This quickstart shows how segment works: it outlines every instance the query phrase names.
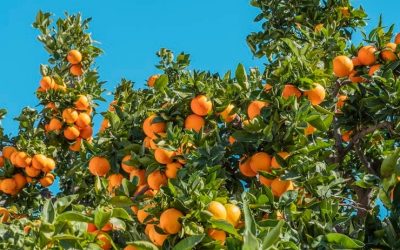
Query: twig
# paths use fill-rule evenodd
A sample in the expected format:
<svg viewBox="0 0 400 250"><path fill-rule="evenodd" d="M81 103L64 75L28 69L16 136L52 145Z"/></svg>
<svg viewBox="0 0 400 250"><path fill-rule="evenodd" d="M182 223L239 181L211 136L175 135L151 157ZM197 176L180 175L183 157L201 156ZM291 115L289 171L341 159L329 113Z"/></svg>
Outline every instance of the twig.
<svg viewBox="0 0 400 250"><path fill-rule="evenodd" d="M355 151L358 157L363 164L366 168L370 174L377 175L376 171L372 167L367 158L366 159L366 155L362 152L358 143L355 143L354 146Z"/></svg>

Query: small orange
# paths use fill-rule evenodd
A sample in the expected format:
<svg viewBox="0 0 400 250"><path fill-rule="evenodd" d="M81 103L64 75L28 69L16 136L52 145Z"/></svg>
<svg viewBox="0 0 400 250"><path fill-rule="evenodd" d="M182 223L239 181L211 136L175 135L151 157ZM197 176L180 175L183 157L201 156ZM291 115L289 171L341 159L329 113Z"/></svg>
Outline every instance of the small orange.
<svg viewBox="0 0 400 250"><path fill-rule="evenodd" d="M78 127L83 128L90 125L91 121L91 117L86 113L84 112L80 112L82 113L79 113L77 120L76 119L75 123Z"/></svg>
<svg viewBox="0 0 400 250"><path fill-rule="evenodd" d="M241 215L241 211L239 207L233 204L227 203L229 204L225 204L226 214L227 212L226 220L234 226L236 227L240 219Z"/></svg>
<svg viewBox="0 0 400 250"><path fill-rule="evenodd" d="M242 160L242 158L239 162L239 169L242 175L243 175L247 177L254 177L258 174L252 170L249 163L250 163L250 159Z"/></svg>
<svg viewBox="0 0 400 250"><path fill-rule="evenodd" d="M103 119L103 120L100 127L99 131L102 133L103 132L108 128L111 126L111 125L108 119Z"/></svg>
<svg viewBox="0 0 400 250"><path fill-rule="evenodd" d="M32 159L27 153L20 151L22 152L18 152L15 159L15 164L13 164L17 167L24 168L30 165L31 165Z"/></svg>
<svg viewBox="0 0 400 250"><path fill-rule="evenodd" d="M127 173L129 173L134 170L138 168L132 165L128 165L127 162L131 160L131 155L126 155L126 157L125 155L121 161L121 168Z"/></svg>
<svg viewBox="0 0 400 250"><path fill-rule="evenodd" d="M147 83L149 87L154 87L154 85L156 81L159 77L159 75L153 75L149 77Z"/></svg>
<svg viewBox="0 0 400 250"><path fill-rule="evenodd" d="M226 233L224 231L220 230L213 229L209 229L207 232L207 233L209 236L210 237L214 240L218 241L222 244L220 245L224 245L226 238Z"/></svg>
<svg viewBox="0 0 400 250"><path fill-rule="evenodd" d="M80 131L78 127L74 125L73 126L69 126L64 129L64 137L68 140L72 140L70 141L77 139L79 137L80 133Z"/></svg>
<svg viewBox="0 0 400 250"><path fill-rule="evenodd" d="M312 124L307 124L307 127L305 128L304 133L306 136L311 135L316 131L316 128L311 125Z"/></svg>
<svg viewBox="0 0 400 250"><path fill-rule="evenodd" d="M217 219L224 220L227 218L227 212L225 207L224 206L224 205L217 201L211 201L208 206L207 209L212 215L213 213L213 218L219 220Z"/></svg>
<svg viewBox="0 0 400 250"><path fill-rule="evenodd" d="M176 178L177 174L177 173L182 166L183 165L178 162L171 162L173 163L168 163L166 166L165 175L166 173L167 178Z"/></svg>
<svg viewBox="0 0 400 250"><path fill-rule="evenodd" d="M229 136L228 139L229 144L233 145L236 141L236 140L233 136Z"/></svg>
<svg viewBox="0 0 400 250"><path fill-rule="evenodd" d="M154 156L156 161L161 164L167 164L172 163L173 159L173 157L177 154L173 151L172 151L160 148L157 148L154 152Z"/></svg>
<svg viewBox="0 0 400 250"><path fill-rule="evenodd" d="M271 156L265 152L259 152L251 156L249 164L253 172L264 171L270 171L271 163Z"/></svg>
<svg viewBox="0 0 400 250"><path fill-rule="evenodd" d="M50 132L51 131L57 131L57 132L61 130L62 126L62 122L56 118L52 118L49 123L47 127L46 125L46 131Z"/></svg>
<svg viewBox="0 0 400 250"><path fill-rule="evenodd" d="M89 170L92 175L103 176L105 176L110 170L111 166L109 162L106 158L99 156L94 156L89 162Z"/></svg>
<svg viewBox="0 0 400 250"><path fill-rule="evenodd" d="M342 133L342 140L345 142L349 142L351 138L351 134L354 132L350 130L351 131L346 131Z"/></svg>
<svg viewBox="0 0 400 250"><path fill-rule="evenodd" d="M367 73L371 76L372 76L374 75L376 71L380 70L381 66L381 64L378 64L371 66L369 70L369 73Z"/></svg>
<svg viewBox="0 0 400 250"><path fill-rule="evenodd" d="M92 126L89 125L80 129L80 132L79 136L83 139L87 140L91 138L93 134L93 130Z"/></svg>
<svg viewBox="0 0 400 250"><path fill-rule="evenodd" d="M46 174L46 175L39 180L40 183L43 187L47 187L53 184L54 180L54 178L55 178L53 174L49 173Z"/></svg>
<svg viewBox="0 0 400 250"><path fill-rule="evenodd" d="M287 99L292 96L296 96L298 98L300 97L302 93L301 92L296 86L289 84L285 84L282 93L282 97L285 99Z"/></svg>
<svg viewBox="0 0 400 250"><path fill-rule="evenodd" d="M362 64L358 58L359 57L354 57L351 59L354 67L362 65Z"/></svg>
<svg viewBox="0 0 400 250"><path fill-rule="evenodd" d="M24 187L27 183L26 179L24 175L20 173L18 173L14 175L13 178L15 180L16 184L16 189L19 190L23 189Z"/></svg>
<svg viewBox="0 0 400 250"><path fill-rule="evenodd" d="M143 208L138 210L137 213L137 217L138 221L142 224L144 224L144 223L149 216L149 214L148 210L154 207L154 204L149 204L143 207Z"/></svg>
<svg viewBox="0 0 400 250"><path fill-rule="evenodd" d="M258 101L256 100L251 102L248 107L247 112L249 119L251 119L255 118L255 117L260 115L261 113L262 108L269 106L269 103L264 101Z"/></svg>
<svg viewBox="0 0 400 250"><path fill-rule="evenodd" d="M159 122L153 123L153 120L158 117L154 114L145 119L144 123L143 124L143 130L145 134L149 137L153 139L157 138L156 134L160 133L165 132L166 126L165 122Z"/></svg>
<svg viewBox="0 0 400 250"><path fill-rule="evenodd" d="M18 150L14 147L12 146L5 146L2 150L2 154L4 158L9 159L10 159L11 154L17 151Z"/></svg>
<svg viewBox="0 0 400 250"><path fill-rule="evenodd" d="M224 121L228 123L233 121L236 117L237 115L236 113L232 113L233 108L234 110L234 105L230 104L220 113L221 118L224 120Z"/></svg>
<svg viewBox="0 0 400 250"><path fill-rule="evenodd" d="M4 207L0 207L0 223L7 223L9 219L10 215L9 211L5 208Z"/></svg>
<svg viewBox="0 0 400 250"><path fill-rule="evenodd" d="M360 49L357 56L359 60L363 65L368 66L375 64L376 60L375 54L377 50L374 46L369 45L361 48Z"/></svg>
<svg viewBox="0 0 400 250"><path fill-rule="evenodd" d="M5 193L8 194L13 194L15 191L17 187L17 185L16 181L12 178L5 178L7 179L3 179L0 183L0 190Z"/></svg>
<svg viewBox="0 0 400 250"><path fill-rule="evenodd" d="M79 64L82 60L82 54L77 50L71 50L70 52L69 50L67 57L67 61L72 64Z"/></svg>
<svg viewBox="0 0 400 250"><path fill-rule="evenodd" d="M74 104L75 108L80 111L87 111L90 107L90 105L88 97L84 95L79 95L77 99Z"/></svg>
<svg viewBox="0 0 400 250"><path fill-rule="evenodd" d="M38 170L41 170L46 166L47 162L47 157L45 155L41 154L37 154L33 156L32 161L32 167L33 167Z"/></svg>
<svg viewBox="0 0 400 250"><path fill-rule="evenodd" d="M42 170L45 174L46 173L50 172L55 169L56 165L55 161L53 161L55 160L51 158L47 158L47 161Z"/></svg>
<svg viewBox="0 0 400 250"><path fill-rule="evenodd" d="M101 248L104 250L110 250L112 248L111 241L109 238L109 237L106 233L100 232L99 233L96 238L97 238L97 239L100 243Z"/></svg>
<svg viewBox="0 0 400 250"><path fill-rule="evenodd" d="M70 71L71 75L75 76L79 76L83 75L83 72L82 65L78 64L74 65L73 64L70 68Z"/></svg>
<svg viewBox="0 0 400 250"><path fill-rule="evenodd" d="M349 58L347 56L341 55L340 56L336 56L333 60L333 71L336 77L342 77L349 76L352 71L353 71L354 67L353 61Z"/></svg>
<svg viewBox="0 0 400 250"><path fill-rule="evenodd" d="M310 90L308 90L304 92L305 94L308 98L312 105L318 105L324 101L326 95L325 88L321 85L317 83L314 83L314 88Z"/></svg>
<svg viewBox="0 0 400 250"><path fill-rule="evenodd" d="M122 174L113 174L108 177L108 190L111 194L112 191L120 186L121 186L123 179L124 178Z"/></svg>
<svg viewBox="0 0 400 250"><path fill-rule="evenodd" d="M205 122L204 118L200 116L195 114L190 114L192 115L187 116L185 120L185 129L192 130L196 131L198 133L204 127L205 123Z"/></svg>
<svg viewBox="0 0 400 250"><path fill-rule="evenodd" d="M81 149L82 142L82 138L78 137L71 145L70 143L69 150L76 152L79 152Z"/></svg>
<svg viewBox="0 0 400 250"><path fill-rule="evenodd" d="M39 176L39 175L41 171L36 169L36 168L31 167L33 166L27 166L25 169L25 171L26 175L33 178Z"/></svg>
<svg viewBox="0 0 400 250"><path fill-rule="evenodd" d="M271 167L274 168L279 168L281 167L277 160L275 156L273 157L272 158L271 163ZM290 154L287 152L282 152L284 151L277 153L281 158L285 160L286 159L288 158Z"/></svg>
<svg viewBox="0 0 400 250"><path fill-rule="evenodd" d="M146 180L145 175L146 171L143 169L133 169L130 173L130 178L131 182L136 176L138 180L138 185L141 186L145 184L146 184Z"/></svg>
<svg viewBox="0 0 400 250"><path fill-rule="evenodd" d="M267 178L261 175L260 174L259 179L260 183L267 187L270 187L272 183L273 180Z"/></svg>
<svg viewBox="0 0 400 250"><path fill-rule="evenodd" d="M397 57L395 53L397 46L397 44L395 43L387 43L383 49L381 53L381 56L384 61L394 61L398 58Z"/></svg>
<svg viewBox="0 0 400 250"><path fill-rule="evenodd" d="M358 75L360 74L357 71L353 70L349 76L349 80L353 83L359 83L364 82L367 80L362 77Z"/></svg>
<svg viewBox="0 0 400 250"><path fill-rule="evenodd" d="M268 83L266 83L264 87L264 91L267 92L268 92L272 89L272 85Z"/></svg>
<svg viewBox="0 0 400 250"><path fill-rule="evenodd" d="M339 95L338 98L338 100L336 104L336 108L339 110L343 108L344 105L346 100L348 99L347 95Z"/></svg>
<svg viewBox="0 0 400 250"><path fill-rule="evenodd" d="M152 243L159 247L161 247L166 239L167 239L168 235L164 234L161 234L156 231L155 226L154 224L148 224L150 225L148 231L148 236Z"/></svg>
<svg viewBox="0 0 400 250"><path fill-rule="evenodd" d="M293 182L289 180L282 180L278 178L277 178L273 180L271 184L271 190L274 195L275 196L279 197L284 193L287 191L292 190L294 189L293 184Z"/></svg>
<svg viewBox="0 0 400 250"><path fill-rule="evenodd" d="M63 111L62 116L65 123L71 124L75 123L78 118L79 114L78 113L75 109L71 108L68 108Z"/></svg>
<svg viewBox="0 0 400 250"><path fill-rule="evenodd" d="M53 89L55 85L55 83L54 79L48 76L45 76L41 79L40 84L41 88L44 90L46 90Z"/></svg>
<svg viewBox="0 0 400 250"><path fill-rule="evenodd" d="M192 99L190 106L193 113L198 115L201 116L205 116L212 111L212 102L204 95L199 95Z"/></svg>
<svg viewBox="0 0 400 250"><path fill-rule="evenodd" d="M181 230L182 226L180 222L179 221L180 218L184 216L183 213L178 210L174 208L171 208L166 210L161 214L160 219L160 228L162 228L166 233L171 234L175 234L179 232Z"/></svg>
<svg viewBox="0 0 400 250"><path fill-rule="evenodd" d="M150 188L155 190L159 190L161 186L163 186L167 184L167 178L165 175L165 174L158 170L156 170L148 175L147 179L147 183Z"/></svg>

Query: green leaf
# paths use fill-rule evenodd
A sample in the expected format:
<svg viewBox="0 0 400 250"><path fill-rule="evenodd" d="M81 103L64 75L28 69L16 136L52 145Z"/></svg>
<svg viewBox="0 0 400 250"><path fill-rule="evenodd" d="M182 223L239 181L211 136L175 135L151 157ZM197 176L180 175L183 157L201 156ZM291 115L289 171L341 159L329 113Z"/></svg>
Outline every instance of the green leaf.
<svg viewBox="0 0 400 250"><path fill-rule="evenodd" d="M177 244L174 246L173 250L190 250L192 249L198 244L202 241L205 235L203 234L201 235L196 235L188 237L182 240Z"/></svg>
<svg viewBox="0 0 400 250"><path fill-rule="evenodd" d="M260 243L256 237L255 235L256 233L256 225L254 219L248 206L248 202L246 198L246 193L243 193L242 196L243 204L243 208L245 220L245 230L243 234L243 250L252 250L259 249L260 245Z"/></svg>
<svg viewBox="0 0 400 250"><path fill-rule="evenodd" d="M314 127L321 131L327 131L328 129L328 128L324 122L321 118L321 115L312 115L308 117L305 120Z"/></svg>
<svg viewBox="0 0 400 250"><path fill-rule="evenodd" d="M168 84L168 76L164 74L162 75L156 80L154 85L155 89L159 89L157 90L164 89Z"/></svg>
<svg viewBox="0 0 400 250"><path fill-rule="evenodd" d="M284 221L280 220L276 226L270 231L268 233L265 237L262 244L262 249L268 249L268 248L273 246L280 238L279 235L280 237L281 228L283 227L284 223Z"/></svg>
<svg viewBox="0 0 400 250"><path fill-rule="evenodd" d="M133 220L129 214L125 209L121 208L114 208L112 211L112 213L111 217L119 218L124 219L129 221L133 221Z"/></svg>
<svg viewBox="0 0 400 250"><path fill-rule="evenodd" d="M52 199L47 199L44 204L42 212L42 217L44 222L53 223L55 216L55 212L53 204L51 200Z"/></svg>
<svg viewBox="0 0 400 250"><path fill-rule="evenodd" d="M236 236L239 237L239 235L236 230L233 226L233 225L228 222L225 220L219 220L211 219L211 225L215 228L220 229L231 234Z"/></svg>
<svg viewBox="0 0 400 250"><path fill-rule="evenodd" d="M247 76L245 68L242 64L239 64L237 67L235 74L235 76L237 80L241 87L245 88L246 90L248 87Z"/></svg>
<svg viewBox="0 0 400 250"><path fill-rule="evenodd" d="M86 216L79 212L72 211L68 211L63 213L58 216L57 217L57 221L73 221L84 222L88 223L92 221L92 220L90 217Z"/></svg>
<svg viewBox="0 0 400 250"><path fill-rule="evenodd" d="M127 245L131 245L135 246L138 250L159 250L159 248L153 244L147 241L137 241L133 242L128 242Z"/></svg>
<svg viewBox="0 0 400 250"><path fill-rule="evenodd" d="M101 228L106 225L109 221L111 217L112 212L108 210L104 210L106 209L99 207L95 210L94 215L94 223L97 228Z"/></svg>
<svg viewBox="0 0 400 250"><path fill-rule="evenodd" d="M351 238L343 234L337 233L329 233L325 235L325 238L327 242L337 245L337 246L349 249L355 249L364 247L364 243L358 240L354 239Z"/></svg>
<svg viewBox="0 0 400 250"><path fill-rule="evenodd" d="M125 207L132 206L133 204L132 200L129 197L125 196L115 196L111 198L110 203L115 206L118 207Z"/></svg>

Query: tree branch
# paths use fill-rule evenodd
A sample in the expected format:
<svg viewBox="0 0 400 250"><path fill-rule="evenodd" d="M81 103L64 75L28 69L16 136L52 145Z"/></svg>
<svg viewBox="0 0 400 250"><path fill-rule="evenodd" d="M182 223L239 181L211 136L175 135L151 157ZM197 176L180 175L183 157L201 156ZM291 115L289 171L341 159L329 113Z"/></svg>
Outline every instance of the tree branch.
<svg viewBox="0 0 400 250"><path fill-rule="evenodd" d="M368 160L366 156L361 150L360 145L357 143L355 143L354 146L355 151L358 157L362 163L368 171L370 174L377 175L376 171L375 170L371 165Z"/></svg>

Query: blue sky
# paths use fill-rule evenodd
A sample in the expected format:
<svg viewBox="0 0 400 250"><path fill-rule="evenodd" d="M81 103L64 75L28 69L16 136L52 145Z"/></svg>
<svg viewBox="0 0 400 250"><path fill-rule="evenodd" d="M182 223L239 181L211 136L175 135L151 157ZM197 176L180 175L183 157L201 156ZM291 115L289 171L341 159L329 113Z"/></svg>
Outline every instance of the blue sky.
<svg viewBox="0 0 400 250"><path fill-rule="evenodd" d="M64 11L71 13L80 12L86 17L92 17L91 30L95 39L100 41L105 53L97 62L102 80L107 81L106 88L112 90L122 76L136 82L138 87L142 87L148 76L157 72L154 66L157 62L155 52L161 47L169 48L177 52L183 51L192 54L192 67L221 73L234 68L240 61L247 67L262 65L262 60L254 59L246 45L245 38L250 32L258 30L258 25L252 22L258 10L249 5L249 0L141 0L97 1L90 0L82 1L58 0L14 0L12 1L0 1L0 45L3 60L0 60L1 79L0 84L0 108L7 108L9 113L3 123L8 132L16 131L16 123L12 120L24 106L34 107L37 103L34 93L40 79L39 64L47 62L47 54L36 39L37 32L30 26L38 10L51 11L58 17L63 15ZM354 0L355 5L364 5L371 18L371 23L375 23L380 13L385 13L385 23L396 23L400 1L394 0L386 0L384 5L376 1Z"/></svg>

